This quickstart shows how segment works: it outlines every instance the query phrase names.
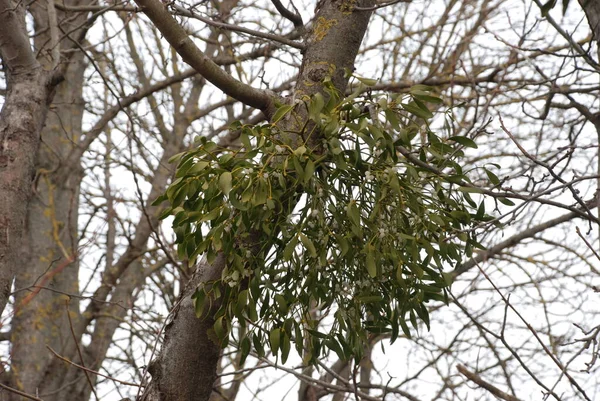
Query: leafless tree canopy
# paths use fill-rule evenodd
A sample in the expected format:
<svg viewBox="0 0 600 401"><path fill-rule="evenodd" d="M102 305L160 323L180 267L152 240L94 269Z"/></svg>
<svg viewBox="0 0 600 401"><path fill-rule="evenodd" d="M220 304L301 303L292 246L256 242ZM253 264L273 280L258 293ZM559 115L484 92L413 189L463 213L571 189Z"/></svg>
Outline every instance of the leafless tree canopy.
<svg viewBox="0 0 600 401"><path fill-rule="evenodd" d="M537 0L293 0L115 1L77 0L0 1L0 313L0 400L300 400L593 400L599 398L600 284L600 60L600 7L597 0L568 1L555 5ZM314 366L308 366L303 355L293 355L287 363L253 353L242 364L239 339L244 328L233 326L230 344L222 350L210 337L216 303L209 308L207 319L196 319L191 296L199 284L220 278L227 261L225 255L194 265L178 257L170 219L158 219L165 206L152 204L172 182L176 166L168 159L195 146L194 138L205 137L225 147L240 148L239 132L229 127L236 120L248 125L272 121L277 108L323 91L325 77L340 92L351 93L359 84L353 75L377 80L362 96L405 93L418 83L430 86L444 100L433 112L432 128L445 137L462 136L474 140L478 149L465 147L464 168L473 179L475 201L483 201L495 222L477 227L484 249L447 270L453 281L448 304L428 302L432 325L390 344L388 334L373 335L362 359L343 361L332 350ZM291 134L283 140L297 145L299 135ZM315 315L326 320L327 311L315 309ZM278 123L292 133L292 123Z"/></svg>

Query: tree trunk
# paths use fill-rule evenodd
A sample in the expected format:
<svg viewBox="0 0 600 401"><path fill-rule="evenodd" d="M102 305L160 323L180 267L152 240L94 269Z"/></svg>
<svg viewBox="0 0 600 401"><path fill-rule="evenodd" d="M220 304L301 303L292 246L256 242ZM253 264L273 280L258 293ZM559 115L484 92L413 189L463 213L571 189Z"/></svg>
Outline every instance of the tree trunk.
<svg viewBox="0 0 600 401"><path fill-rule="evenodd" d="M53 357L46 345L60 353L73 344L68 313L75 324L79 314L79 299L64 294L79 294L78 259L77 251L78 243L77 225L79 189L81 168L73 165L65 180L56 181L56 171L61 168L61 163L80 138L83 109L82 95L84 64L80 53L75 63L70 66L66 75L67 79L58 87L54 103L61 105L48 115L46 125L42 132L42 142L37 157L35 182L33 182L34 194L28 209L24 251L22 256L23 268L16 273L15 287L18 291L15 295L15 312L11 329L13 386L31 392L39 387L48 365Z"/></svg>
<svg viewBox="0 0 600 401"><path fill-rule="evenodd" d="M32 185L35 174L35 159L40 141L40 135L46 116L49 103L52 97L53 83L49 74L45 71L34 57L25 28L25 17L22 3L14 4L9 0L0 0L0 55L6 68L7 94L0 115L0 313L3 312L9 297L14 274L26 268L22 247L28 205L32 191Z"/></svg>
<svg viewBox="0 0 600 401"><path fill-rule="evenodd" d="M219 279L227 261L225 255L219 255L212 265L201 263L197 268L193 279L182 293L179 303L171 315L172 321L166 328L164 342L158 357L151 365L149 371L152 376L152 381L142 399L154 401L205 401L209 399L216 376L216 370L221 348L210 339L209 332L215 323L211 317L218 308L218 302L213 302L206 318L202 319L196 318L191 296L200 283ZM310 95L321 91L324 79L329 76L337 89L343 93L348 81L346 70L353 71L353 64L366 31L371 11L352 11L354 6L370 6L371 2L351 2L326 0L317 11L315 27L308 36L303 61L294 96L298 98L305 95ZM297 139L291 135L286 140L293 144ZM154 13L153 20L157 18L158 11ZM293 128L282 126L283 130ZM290 212L285 209L282 213Z"/></svg>

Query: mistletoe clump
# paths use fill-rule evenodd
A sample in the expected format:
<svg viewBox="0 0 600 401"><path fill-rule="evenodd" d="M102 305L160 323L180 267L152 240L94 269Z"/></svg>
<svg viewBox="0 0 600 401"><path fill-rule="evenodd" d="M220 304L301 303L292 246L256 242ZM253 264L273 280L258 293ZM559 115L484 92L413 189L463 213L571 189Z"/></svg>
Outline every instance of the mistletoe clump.
<svg viewBox="0 0 600 401"><path fill-rule="evenodd" d="M455 267L476 248L480 248L473 227L490 220L482 201L477 205L468 194L474 191L460 164L463 147L477 147L469 137L441 138L429 129L428 120L434 116L426 105L442 102L428 87L417 86L407 95L360 98L360 90L341 100L331 85L327 85L327 101L319 93L301 104L281 106L270 124L233 126L241 132L242 149L225 149L200 137L196 148L176 157L179 161L176 178L160 201L169 200L170 206L162 216L173 215L179 256L193 261L204 254L210 264L220 252L228 259L220 281L203 284L194 295L197 313L201 318L206 305L220 299L214 327L215 336L226 346L234 319L249 329L239 341L244 360L252 348L262 357L266 344L275 355L279 353L284 363L293 344L306 361L316 361L325 346L344 359L360 357L370 334L389 333L393 342L401 332L410 337L408 322L417 329L419 318L429 329L428 300L447 301L448 276L443 269ZM310 121L295 135L300 138L292 148L285 139L289 134L279 128L283 119L294 118L299 107ZM315 143L317 132L322 141Z"/></svg>

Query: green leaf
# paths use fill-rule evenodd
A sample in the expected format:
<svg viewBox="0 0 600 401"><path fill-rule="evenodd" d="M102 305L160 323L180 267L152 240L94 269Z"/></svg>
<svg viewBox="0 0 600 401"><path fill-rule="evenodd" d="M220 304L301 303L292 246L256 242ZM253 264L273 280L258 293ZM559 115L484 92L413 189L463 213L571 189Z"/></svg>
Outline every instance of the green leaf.
<svg viewBox="0 0 600 401"><path fill-rule="evenodd" d="M394 343L396 340L399 334L399 324L398 320L397 309L394 309L392 315L391 322L392 330L391 332L390 343Z"/></svg>
<svg viewBox="0 0 600 401"><path fill-rule="evenodd" d="M168 200L168 197L165 195L167 194L163 194L159 196L151 203L151 206L158 206L162 204L163 202Z"/></svg>
<svg viewBox="0 0 600 401"><path fill-rule="evenodd" d="M298 241L298 237L294 235L290 240L286 246L283 252L283 258L285 261L289 261L292 257L296 246Z"/></svg>
<svg viewBox="0 0 600 401"><path fill-rule="evenodd" d="M461 192L470 193L482 193L483 191L481 188L471 187L462 186L458 188Z"/></svg>
<svg viewBox="0 0 600 401"><path fill-rule="evenodd" d="M168 163L172 163L179 160L180 159L188 152L182 152L173 156L168 159Z"/></svg>
<svg viewBox="0 0 600 401"><path fill-rule="evenodd" d="M246 308L246 313L248 318L251 322L255 322L258 320L258 316L256 308L256 305L253 299L249 297L248 302L248 304Z"/></svg>
<svg viewBox="0 0 600 401"><path fill-rule="evenodd" d="M219 206L217 207L206 214L200 219L200 222L203 222L215 220L220 214L222 208L223 207Z"/></svg>
<svg viewBox="0 0 600 401"><path fill-rule="evenodd" d="M388 121L396 132L399 132L401 128L400 125L400 120L398 116L395 112L390 109L386 109L385 112L386 117Z"/></svg>
<svg viewBox="0 0 600 401"><path fill-rule="evenodd" d="M243 307L244 307L247 305L249 298L248 290L244 290L240 292L238 296L238 304Z"/></svg>
<svg viewBox="0 0 600 401"><path fill-rule="evenodd" d="M484 218L485 214L485 202L483 201L481 201L476 213L475 218L478 220L480 220Z"/></svg>
<svg viewBox="0 0 600 401"><path fill-rule="evenodd" d="M355 201L353 200L348 203L347 208L347 214L351 221L355 226L360 227L360 213L357 206Z"/></svg>
<svg viewBox="0 0 600 401"><path fill-rule="evenodd" d="M264 357L265 355L264 347L263 347L260 336L254 332L253 337L253 345L259 357Z"/></svg>
<svg viewBox="0 0 600 401"><path fill-rule="evenodd" d="M276 302L278 311L282 316L287 314L288 312L288 306L286 301L284 297L280 294L276 294L274 298Z"/></svg>
<svg viewBox="0 0 600 401"><path fill-rule="evenodd" d="M406 281L404 280L403 273L403 269L401 265L399 265L396 270L396 279L401 289L404 290L406 289Z"/></svg>
<svg viewBox="0 0 600 401"><path fill-rule="evenodd" d="M240 140L246 150L248 150L252 149L252 148L249 135L247 133L243 132L240 135Z"/></svg>
<svg viewBox="0 0 600 401"><path fill-rule="evenodd" d="M229 152L225 153L219 157L218 162L220 166L224 166L228 165L231 160L232 160L234 156L233 153Z"/></svg>
<svg viewBox="0 0 600 401"><path fill-rule="evenodd" d="M342 257L349 251L350 247L348 240L343 236L339 235L336 235L336 240L339 246L340 251L340 255L338 256Z"/></svg>
<svg viewBox="0 0 600 401"><path fill-rule="evenodd" d="M293 105L284 105L278 108L276 112L274 114L271 121L274 125L278 122L286 115L296 106L292 104Z"/></svg>
<svg viewBox="0 0 600 401"><path fill-rule="evenodd" d="M320 114L325 104L324 101L323 95L320 93L316 93L311 100L308 107L309 115L309 117L313 119L315 121L320 121Z"/></svg>
<svg viewBox="0 0 600 401"><path fill-rule="evenodd" d="M304 184L307 184L313 176L315 169L315 165L313 161L309 159L305 167L304 172Z"/></svg>
<svg viewBox="0 0 600 401"><path fill-rule="evenodd" d="M225 338L226 333L226 329L223 316L220 316L215 322L213 326L214 331L218 339L221 340Z"/></svg>
<svg viewBox="0 0 600 401"><path fill-rule="evenodd" d="M307 332L308 332L312 335L317 338L319 338L323 339L328 337L327 335L316 330L308 329L307 328Z"/></svg>
<svg viewBox="0 0 600 401"><path fill-rule="evenodd" d="M197 318L200 318L202 315L204 310L204 306L206 298L206 294L204 290L205 289L197 289L195 293L194 292L195 297L194 299L195 313Z"/></svg>
<svg viewBox="0 0 600 401"><path fill-rule="evenodd" d="M500 179L492 172L486 168L484 168L484 170L488 178L493 185L496 186L500 184Z"/></svg>
<svg viewBox="0 0 600 401"><path fill-rule="evenodd" d="M420 90L416 89L418 90L411 89L410 93L416 98L422 101L430 103L439 104L443 103L442 99L439 97L427 92Z"/></svg>
<svg viewBox="0 0 600 401"><path fill-rule="evenodd" d="M302 166L298 157L293 157L292 159L294 167L295 171L296 170L298 177L301 181L304 181L305 173L304 175L304 170Z"/></svg>
<svg viewBox="0 0 600 401"><path fill-rule="evenodd" d="M196 174L200 172L206 168L209 164L208 162L204 161L199 161L193 165L187 173L189 175Z"/></svg>
<svg viewBox="0 0 600 401"><path fill-rule="evenodd" d="M449 138L448 139L460 144L466 147L473 148L475 149L478 148L477 144L471 139L467 137L463 136L453 136Z"/></svg>
<svg viewBox="0 0 600 401"><path fill-rule="evenodd" d="M383 299L383 297L379 295L363 295L365 296L360 296L356 297L356 300L360 302L365 304L368 303L372 303L381 302Z"/></svg>
<svg viewBox="0 0 600 401"><path fill-rule="evenodd" d="M281 330L279 328L275 328L270 331L269 337L269 341L271 349L272 355L276 355L279 349L280 343L281 334Z"/></svg>
<svg viewBox="0 0 600 401"><path fill-rule="evenodd" d="M405 103L401 103L401 107L405 110L412 114L416 116L424 119L427 120L433 117L433 113L427 110L427 111L424 110L416 105L416 103L412 102L407 104Z"/></svg>
<svg viewBox="0 0 600 401"><path fill-rule="evenodd" d="M219 187L222 192L226 195L228 195L232 188L232 173L228 171L222 173L219 178Z"/></svg>
<svg viewBox="0 0 600 401"><path fill-rule="evenodd" d="M173 207L177 207L178 206L184 201L187 196L187 192L186 187L185 185L182 185L175 193L171 202Z"/></svg>
<svg viewBox="0 0 600 401"><path fill-rule="evenodd" d="M334 351L337 355L339 359L343 361L347 360L347 358L340 345L336 339L332 338L328 338L324 343L329 349Z"/></svg>
<svg viewBox="0 0 600 401"><path fill-rule="evenodd" d="M402 316L399 321L401 329L407 338L410 339L412 338L409 327L408 326L406 323L405 317L403 316Z"/></svg>
<svg viewBox="0 0 600 401"><path fill-rule="evenodd" d="M167 208L161 212L158 218L160 219L158 220L162 220L168 217L172 214L173 210L170 206L169 208Z"/></svg>
<svg viewBox="0 0 600 401"><path fill-rule="evenodd" d="M377 275L377 269L374 252L372 251L368 251L366 257L366 266L368 273L370 277L375 278Z"/></svg>
<svg viewBox="0 0 600 401"><path fill-rule="evenodd" d="M309 252L312 258L313 257L317 257L317 252L315 247L312 241L305 234L301 233L299 235L302 242L305 247Z"/></svg>
<svg viewBox="0 0 600 401"><path fill-rule="evenodd" d="M252 199L252 204L256 206L261 205L266 203L267 198L268 194L268 190L267 185L264 179L259 179L257 182L257 186L256 191L253 198Z"/></svg>
<svg viewBox="0 0 600 401"><path fill-rule="evenodd" d="M293 155L294 154L297 156L301 156L305 154L307 150L305 146L302 145L293 151Z"/></svg>
<svg viewBox="0 0 600 401"><path fill-rule="evenodd" d="M192 166L194 162L193 159L189 158L183 164L178 167L176 173L175 177L181 177L185 176L187 172Z"/></svg>
<svg viewBox="0 0 600 401"><path fill-rule="evenodd" d="M241 355L240 360L240 366L243 366L248 355L249 355L251 347L249 338L247 336L242 339L240 346Z"/></svg>
<svg viewBox="0 0 600 401"><path fill-rule="evenodd" d="M421 304L415 309L417 313L417 314L426 325L428 329L429 331L430 329L430 323L429 314L427 309L425 305Z"/></svg>
<svg viewBox="0 0 600 401"><path fill-rule="evenodd" d="M281 343L280 347L281 349L281 361L284 365L285 364L288 358L291 347L291 342L288 334L284 331L282 337L283 337Z"/></svg>
<svg viewBox="0 0 600 401"><path fill-rule="evenodd" d="M430 86L422 84L416 84L411 87L410 90L411 93L420 91L422 92L426 92L426 93L434 91L436 89L432 86Z"/></svg>
<svg viewBox="0 0 600 401"><path fill-rule="evenodd" d="M509 206L515 206L515 203L509 199L502 197L498 197L500 198L496 198L503 204Z"/></svg>
<svg viewBox="0 0 600 401"><path fill-rule="evenodd" d="M376 79L367 78L354 75L355 78L367 86L373 86L377 84L378 80Z"/></svg>

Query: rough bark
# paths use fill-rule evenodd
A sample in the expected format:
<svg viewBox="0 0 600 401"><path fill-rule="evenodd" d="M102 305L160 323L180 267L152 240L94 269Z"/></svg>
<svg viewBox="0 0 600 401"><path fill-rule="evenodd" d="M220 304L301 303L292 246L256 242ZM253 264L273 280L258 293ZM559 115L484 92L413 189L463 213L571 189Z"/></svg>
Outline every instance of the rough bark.
<svg viewBox="0 0 600 401"><path fill-rule="evenodd" d="M15 313L12 323L12 355L13 385L17 388L32 390L38 388L44 372L52 357L48 354L47 345L60 352L72 341L67 314L67 300L72 318L76 320L79 310L78 299L30 286L37 285L68 294L79 294L78 286L77 225L80 169L72 169L66 180L55 181L55 173L60 167L61 160L80 136L83 107L82 93L84 68L82 57L76 57L78 61L69 68L66 80L58 87L54 103L62 105L49 115L41 135L42 144L37 155L36 177L33 183L34 193L28 208L24 251L22 256L23 266L17 273L15 279Z"/></svg>
<svg viewBox="0 0 600 401"><path fill-rule="evenodd" d="M44 129L37 133L42 142L38 150L30 153L31 157L35 156L34 172L27 188L32 189L34 194L27 208L26 228L21 258L22 267L16 272L14 317L11 323L11 386L32 393L39 392L49 365L53 358L46 345L60 352L73 345L69 317L76 325L79 315L79 299L62 294L79 294L77 217L78 213L79 186L82 174L78 163L65 167L64 161L80 139L84 104L82 95L85 66L83 53L72 51L70 56L61 59L61 50L72 48L73 43L59 43L58 24L76 37L86 19L85 14L73 18L55 10L53 2L37 2L28 7L34 23L33 49L42 68L52 74L59 74L67 78L51 88L55 93L45 106L52 100L52 111L46 116ZM61 169L68 169L68 174L58 177ZM57 369L54 373L58 378L65 375Z"/></svg>
<svg viewBox="0 0 600 401"><path fill-rule="evenodd" d="M22 3L14 4L9 0L0 0L0 55L6 68L7 93L0 115L0 313L3 312L8 300L15 272L24 268L21 249L25 226L28 205L31 194L32 183L35 172L35 159L40 141L40 133L46 117L49 102L52 96L53 83L51 77L34 57L25 28L25 21Z"/></svg>
<svg viewBox="0 0 600 401"><path fill-rule="evenodd" d="M203 319L196 319L191 296L200 283L218 279L226 263L226 255L219 255L213 264L202 263L198 266L193 279L183 292L177 307L172 313L170 324L166 327L164 341L161 351L149 370L152 376L152 381L142 398L146 400L177 401L205 401L209 399L215 380L220 348L210 338L209 333L215 323L211 317L218 308L218 302L214 302L206 313L207 317ZM307 37L307 44L294 96L310 95L322 90L324 78L330 77L336 88L343 94L347 84L346 69L351 70L369 21L371 12L352 12L354 5L369 6L372 2L365 2L325 1L317 12L315 28ZM169 41L178 40L173 46L181 53L182 48L175 45L184 41L177 35L177 29L166 19L170 18L162 5L153 4L152 0L137 1L146 11L150 10L150 17ZM251 91L244 87L239 93L233 89L239 86L229 85L222 87L224 82L229 82L217 73L209 71L220 78L215 84L222 89L227 89L229 95L244 101ZM184 58L192 66L202 68L202 56L196 61ZM262 107L265 103L262 98L248 104ZM187 47L182 50L188 55L196 54ZM290 136L287 140L291 143L295 143L297 139ZM169 31L164 31L160 26L167 27ZM205 76L210 82L211 76Z"/></svg>

